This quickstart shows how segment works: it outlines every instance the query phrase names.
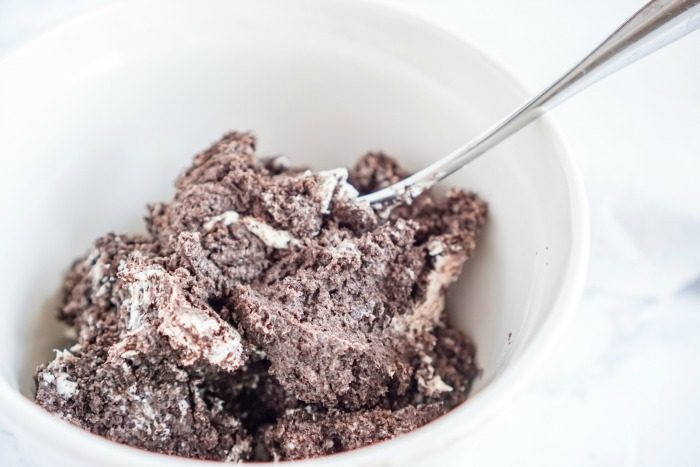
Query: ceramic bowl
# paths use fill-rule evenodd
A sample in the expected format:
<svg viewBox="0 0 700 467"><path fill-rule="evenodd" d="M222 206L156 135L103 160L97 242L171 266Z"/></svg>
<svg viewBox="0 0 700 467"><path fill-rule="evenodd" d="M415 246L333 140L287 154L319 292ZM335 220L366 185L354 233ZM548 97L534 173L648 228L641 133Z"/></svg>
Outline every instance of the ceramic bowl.
<svg viewBox="0 0 700 467"><path fill-rule="evenodd" d="M62 329L54 319L57 291L68 265L106 231L131 232L141 230L146 203L169 198L174 178L196 153L229 129L253 129L259 137L260 154L286 154L295 161L321 169L348 165L367 150L381 149L399 158L410 169L421 168L485 129L526 98L528 93L504 69L460 37L425 19L395 6L359 0L137 0L112 3L44 34L0 61L0 281L3 290L0 296L0 417L16 436L20 447L39 465L193 465L196 461L170 458L111 443L65 423L32 403L33 372L37 364L51 358L51 349L62 346ZM536 370L574 310L584 282L589 236L586 200L579 172L559 132L548 118L535 123L444 183L477 191L490 205L490 218L476 253L448 298L453 321L476 342L482 374L467 402L447 415L410 434L371 447L307 462L316 465L401 465L426 458L478 430Z"/></svg>

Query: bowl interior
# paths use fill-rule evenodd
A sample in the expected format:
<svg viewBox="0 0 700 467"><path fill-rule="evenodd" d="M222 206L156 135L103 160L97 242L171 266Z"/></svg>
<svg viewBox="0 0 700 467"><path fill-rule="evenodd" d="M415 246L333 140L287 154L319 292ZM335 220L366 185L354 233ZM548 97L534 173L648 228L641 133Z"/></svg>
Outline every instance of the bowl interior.
<svg viewBox="0 0 700 467"><path fill-rule="evenodd" d="M229 129L253 129L258 136L260 154L286 154L295 161L321 169L348 165L367 150L381 149L399 158L410 170L422 167L488 127L524 98L522 91L498 68L471 47L413 17L359 2L303 0L290 7L283 1L212 1L206 2L124 2L72 23L29 45L0 65L0 214L5 228L0 229L0 276L2 283L0 340L6 343L0 358L0 382L31 395L34 366L50 358L52 348L62 345L62 329L52 319L57 289L70 262L106 231L129 232L141 230L146 203L169 198L173 179L196 153ZM561 287L573 247L571 187L562 164L565 150L545 123L531 126L444 184L476 190L490 205L490 219L475 256L448 297L453 321L475 340L483 373L473 392L483 391L516 360L550 312Z"/></svg>

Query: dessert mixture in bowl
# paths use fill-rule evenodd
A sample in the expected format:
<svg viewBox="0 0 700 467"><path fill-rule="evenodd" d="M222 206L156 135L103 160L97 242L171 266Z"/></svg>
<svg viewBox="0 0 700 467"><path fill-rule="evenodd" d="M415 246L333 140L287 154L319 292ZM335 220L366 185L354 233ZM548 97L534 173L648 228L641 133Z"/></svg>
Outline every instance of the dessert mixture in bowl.
<svg viewBox="0 0 700 467"><path fill-rule="evenodd" d="M387 439L421 426L463 401L476 374L473 346L461 332L449 326L444 294L476 247L476 237L486 218L486 205L474 195L456 189L439 198L426 194L380 214L357 196L385 187L407 175L394 160L378 152L365 155L351 168L317 172L295 168L283 157L257 160L253 135L233 132L196 157L193 164L178 177L173 201L149 206L146 235L108 234L97 240L92 250L74 264L66 278L59 317L74 329L78 341L37 372L37 403L64 419L112 440L166 454L226 461L299 459L344 451Z"/></svg>

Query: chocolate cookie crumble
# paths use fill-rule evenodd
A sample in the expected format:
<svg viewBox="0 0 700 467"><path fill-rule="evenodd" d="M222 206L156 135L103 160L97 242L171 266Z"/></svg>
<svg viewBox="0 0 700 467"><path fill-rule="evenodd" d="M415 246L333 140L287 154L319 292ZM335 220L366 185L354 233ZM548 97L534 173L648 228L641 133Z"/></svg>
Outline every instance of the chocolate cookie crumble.
<svg viewBox="0 0 700 467"><path fill-rule="evenodd" d="M111 440L160 453L220 461L288 460L320 456L357 448L406 433L438 417L464 401L477 372L474 346L457 330L448 325L444 294L476 247L476 237L486 218L486 205L473 194L456 189L439 198L427 193L381 217L357 195L377 190L407 176L394 159L380 153L366 154L353 168L316 172L291 167L285 158L256 159L253 135L231 132L195 158L193 164L178 177L173 201L148 207L147 236L109 234L97 240L89 254L75 262L66 277L59 318L75 328L77 342L36 371L36 403L65 420Z"/></svg>

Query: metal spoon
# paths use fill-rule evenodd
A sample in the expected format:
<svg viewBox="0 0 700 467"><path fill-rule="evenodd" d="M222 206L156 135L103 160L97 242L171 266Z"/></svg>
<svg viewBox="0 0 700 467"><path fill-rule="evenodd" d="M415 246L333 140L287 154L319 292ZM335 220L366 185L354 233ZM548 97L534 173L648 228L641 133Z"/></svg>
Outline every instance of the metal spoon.
<svg viewBox="0 0 700 467"><path fill-rule="evenodd" d="M550 86L525 103L497 124L468 143L418 172L395 184L359 198L372 204L410 200L430 188L436 183L474 160L548 111L590 85L649 54L677 40L700 27L700 0L652 0L622 25L592 52Z"/></svg>

